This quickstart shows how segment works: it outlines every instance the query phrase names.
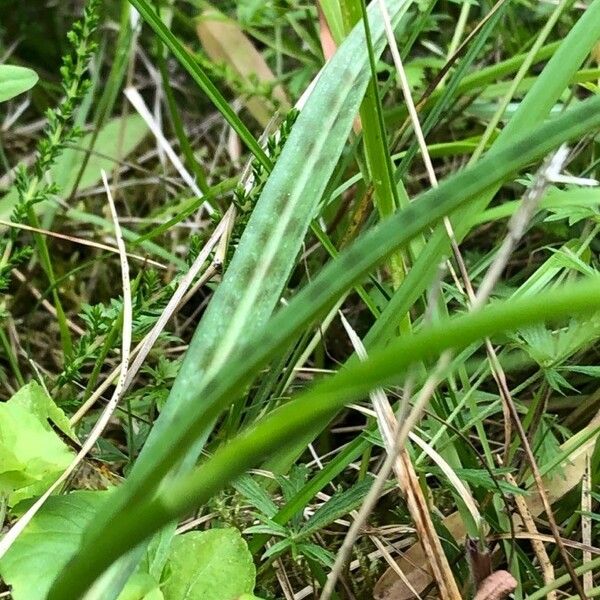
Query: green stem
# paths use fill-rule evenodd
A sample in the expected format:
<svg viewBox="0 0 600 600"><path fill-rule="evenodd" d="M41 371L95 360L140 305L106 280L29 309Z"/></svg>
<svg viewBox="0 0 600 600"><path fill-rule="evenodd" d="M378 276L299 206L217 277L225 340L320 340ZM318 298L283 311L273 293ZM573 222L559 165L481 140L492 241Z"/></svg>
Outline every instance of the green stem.
<svg viewBox="0 0 600 600"><path fill-rule="evenodd" d="M525 600L540 600L546 596L550 592L559 588L569 582L571 577L567 574L557 578L549 584L539 589L531 595L527 596ZM597 568L600 566L600 557L599 557L585 564L581 565L575 569L575 573L579 575ZM587 594L596 596L600 594L600 588L593 588L593 594ZM568 600L579 598L579 596L571 597Z"/></svg>
<svg viewBox="0 0 600 600"><path fill-rule="evenodd" d="M170 83L169 75L162 49L162 43L157 52L159 69L161 76L166 101L173 128L178 139L183 153L186 165L190 171L194 173L199 188L206 197L210 192L210 188L207 182L206 175L202 167L196 159L192 148L184 129L183 122L179 113L172 87Z"/></svg>
<svg viewBox="0 0 600 600"><path fill-rule="evenodd" d="M45 272L52 291L52 296L57 315L57 318L65 363L73 353L73 346L70 331L68 327L67 320L60 298L56 284L56 279L50 255L45 237L41 234L35 232L34 237L38 250L41 264ZM28 213L29 219L31 226L39 229L40 225L38 221L37 216L33 208L29 208Z"/></svg>
<svg viewBox="0 0 600 600"><path fill-rule="evenodd" d="M0 342L3 348L7 359L19 386L25 386L25 381L19 367L18 361L13 351L12 346L6 334L2 328L0 328Z"/></svg>

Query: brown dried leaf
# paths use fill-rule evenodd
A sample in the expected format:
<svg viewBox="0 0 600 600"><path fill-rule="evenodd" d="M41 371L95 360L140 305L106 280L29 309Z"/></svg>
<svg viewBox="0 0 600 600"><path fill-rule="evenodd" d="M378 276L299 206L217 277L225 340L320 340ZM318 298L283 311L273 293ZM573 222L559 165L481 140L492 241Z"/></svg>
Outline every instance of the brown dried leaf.
<svg viewBox="0 0 600 600"><path fill-rule="evenodd" d="M251 85L257 81L261 83L273 84L277 80L263 57L236 22L214 8L210 7L202 12L196 23L196 31L204 50L210 59L219 64L226 63L246 84ZM245 100L245 105L252 116L265 128L275 112L277 103L283 112L289 110L290 105L282 86L278 84L273 87L271 96L274 102L264 97L255 96Z"/></svg>
<svg viewBox="0 0 600 600"><path fill-rule="evenodd" d="M476 594L473 600L502 600L515 590L517 585L517 581L509 572L501 570L493 573L483 581Z"/></svg>
<svg viewBox="0 0 600 600"><path fill-rule="evenodd" d="M415 543L395 561L408 578L416 591L421 594L434 580L429 565L429 558L420 543ZM377 583L374 589L374 600L410 600L415 597L411 591L399 578L393 569L389 567ZM444 519L444 525L455 539L463 542L465 537L463 521L458 513L453 513Z"/></svg>

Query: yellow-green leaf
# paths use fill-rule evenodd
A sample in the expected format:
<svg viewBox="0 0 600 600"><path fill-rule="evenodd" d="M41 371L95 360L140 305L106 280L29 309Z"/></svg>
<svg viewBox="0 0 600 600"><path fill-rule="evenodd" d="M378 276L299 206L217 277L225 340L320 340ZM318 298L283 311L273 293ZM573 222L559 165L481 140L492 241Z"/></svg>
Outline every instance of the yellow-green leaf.
<svg viewBox="0 0 600 600"><path fill-rule="evenodd" d="M28 68L12 65L0 65L0 102L6 101L18 95L23 93L33 87L38 82L38 75L32 70Z"/></svg>

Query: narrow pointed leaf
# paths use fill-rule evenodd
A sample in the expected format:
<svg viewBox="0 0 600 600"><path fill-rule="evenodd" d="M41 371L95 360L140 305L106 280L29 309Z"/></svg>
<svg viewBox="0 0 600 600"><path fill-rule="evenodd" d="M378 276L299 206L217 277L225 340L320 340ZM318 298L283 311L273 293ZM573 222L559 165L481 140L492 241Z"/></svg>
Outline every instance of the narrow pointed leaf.
<svg viewBox="0 0 600 600"><path fill-rule="evenodd" d="M359 24L326 66L295 124L254 210L230 265L210 303L195 334L168 399L130 475L122 502L157 479L150 476L167 440L175 438L182 419L187 420L190 414L200 415L205 407L197 400L206 390L205 386L243 344L267 322L288 279L317 206L342 152L369 79L370 73L363 25ZM145 0L131 0L170 48L183 60L190 60L189 55L181 49L153 10L146 6ZM204 431L176 462L185 470L193 466L214 421L204 418ZM385 31L376 2L369 10L374 50L380 55L385 45ZM387 0L388 11L396 24L410 4L411 0ZM107 515L118 507L116 500L108 507ZM132 556L125 568L131 570L136 561ZM100 529L110 521L98 520L96 524ZM195 74L199 66L187 65Z"/></svg>
<svg viewBox="0 0 600 600"><path fill-rule="evenodd" d="M131 474L134 480L146 479L156 452L179 426L179 419L192 411L198 415L204 408L196 402L204 387L223 365L227 364L233 354L265 324L274 309L292 268L317 206L344 146L370 75L362 25L358 25L327 66L297 120L274 169L255 208L226 274L210 303L194 336L168 400ZM385 35L377 10L371 10L373 43L379 53L383 50ZM406 0L389 0L388 9L397 21L410 2ZM190 449L187 454L194 461L200 449Z"/></svg>

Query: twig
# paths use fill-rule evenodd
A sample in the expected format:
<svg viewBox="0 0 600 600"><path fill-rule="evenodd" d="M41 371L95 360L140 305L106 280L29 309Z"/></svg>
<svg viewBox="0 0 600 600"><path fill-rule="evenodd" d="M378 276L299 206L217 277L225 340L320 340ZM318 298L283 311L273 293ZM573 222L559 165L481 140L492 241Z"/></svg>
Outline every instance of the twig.
<svg viewBox="0 0 600 600"><path fill-rule="evenodd" d="M591 466L591 452L587 452L585 458L585 465L584 474L582 480L581 505L581 519L582 541L583 545L591 546L592 542L592 520L590 514L592 510L591 487L591 479L592 475ZM583 587L586 594L590 594L593 587L593 571L589 570L584 573L583 578ZM590 550L583 550L582 559L583 564L590 563L592 559Z"/></svg>
<svg viewBox="0 0 600 600"><path fill-rule="evenodd" d="M532 537L531 542L532 547L541 567L544 583L547 585L554 581L554 568L546 551L544 545L539 539ZM514 494L514 501L521 520L526 531L531 534L537 534L538 532L533 518L525 500L520 494ZM512 474L508 473L505 476L508 483L514 486L519 487ZM547 600L556 600L557 596L555 591L550 591L547 596Z"/></svg>

